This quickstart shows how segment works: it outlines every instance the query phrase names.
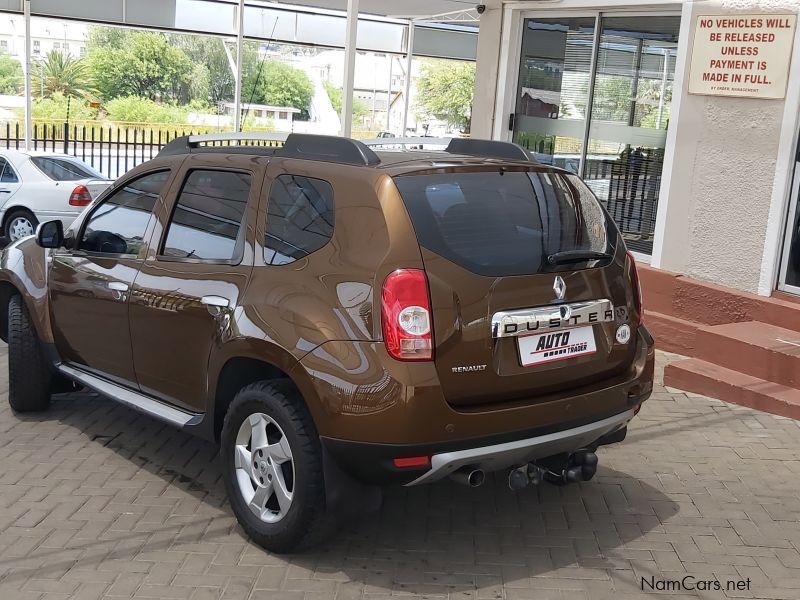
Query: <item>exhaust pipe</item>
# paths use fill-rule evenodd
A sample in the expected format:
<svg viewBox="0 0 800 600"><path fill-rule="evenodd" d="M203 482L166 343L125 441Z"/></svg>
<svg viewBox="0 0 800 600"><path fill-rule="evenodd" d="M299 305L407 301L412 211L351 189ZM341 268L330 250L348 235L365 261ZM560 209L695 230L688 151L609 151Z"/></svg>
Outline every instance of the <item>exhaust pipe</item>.
<svg viewBox="0 0 800 600"><path fill-rule="evenodd" d="M470 467L463 467L452 474L451 473L450 478L458 483L472 488L476 488L482 485L485 480L485 474L483 470Z"/></svg>

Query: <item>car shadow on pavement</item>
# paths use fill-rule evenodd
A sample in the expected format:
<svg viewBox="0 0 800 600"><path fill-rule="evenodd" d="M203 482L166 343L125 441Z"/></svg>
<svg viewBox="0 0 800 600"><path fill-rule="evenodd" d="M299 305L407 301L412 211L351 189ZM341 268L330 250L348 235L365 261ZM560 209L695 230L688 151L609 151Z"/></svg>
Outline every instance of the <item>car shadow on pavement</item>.
<svg viewBox="0 0 800 600"><path fill-rule="evenodd" d="M639 539L651 532L664 533L663 523L678 513L679 506L659 490L627 474L603 466L602 450L598 474L592 482L563 487L544 485L511 493L502 476L489 476L485 485L474 490L449 481L419 487L386 489L381 511L342 525L330 540L310 552L288 556L272 556L249 542L228 508L215 446L117 404L86 393L55 397L52 409L39 415L18 415L14 417L36 429L53 420L60 424L54 445L61 440L90 457L98 472L95 485L106 491L106 503L91 497L79 519L97 519L93 534L74 537L65 548L39 548L20 556L18 566L0 560L0 567L12 567L1 583L25 576L33 568L40 577L57 577L71 568L107 568L115 562L155 560L161 553L199 547L223 548L213 560L226 565L262 566L255 588L309 592L354 586L363 592L386 593L443 594L497 587L496 597L502 597L502 586L537 587L544 577L568 578L579 587L613 591L611 573L630 568L630 560L645 547Z"/></svg>

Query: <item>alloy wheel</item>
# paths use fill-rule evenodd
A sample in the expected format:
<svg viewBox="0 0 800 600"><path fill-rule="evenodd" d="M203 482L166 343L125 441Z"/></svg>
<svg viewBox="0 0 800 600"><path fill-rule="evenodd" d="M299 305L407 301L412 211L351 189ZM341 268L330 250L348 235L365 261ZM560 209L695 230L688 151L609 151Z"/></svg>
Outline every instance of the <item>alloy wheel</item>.
<svg viewBox="0 0 800 600"><path fill-rule="evenodd" d="M258 518L267 523L276 523L285 517L292 504L295 487L295 474L294 461L288 439L279 425L268 415L261 413L254 413L244 420L239 429L234 447L234 463L237 482L242 497L249 508Z"/></svg>
<svg viewBox="0 0 800 600"><path fill-rule="evenodd" d="M21 216L14 218L9 225L9 237L11 242L15 242L23 238L34 235L35 231L33 224L27 217Z"/></svg>

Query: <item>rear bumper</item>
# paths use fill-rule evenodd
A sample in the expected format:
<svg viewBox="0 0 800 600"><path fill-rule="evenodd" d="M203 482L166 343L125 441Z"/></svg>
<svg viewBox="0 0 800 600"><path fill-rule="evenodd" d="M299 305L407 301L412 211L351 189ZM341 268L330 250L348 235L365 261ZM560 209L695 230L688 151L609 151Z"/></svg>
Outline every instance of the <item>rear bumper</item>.
<svg viewBox="0 0 800 600"><path fill-rule="evenodd" d="M339 468L360 482L381 485L416 485L435 482L446 477L463 466L479 468L487 472L497 471L563 453L571 453L583 448L593 448L623 440L627 425L636 412L634 408L621 413L581 424L569 424L567 428L554 431L549 428L540 428L518 433L511 441L504 441L508 436L496 435L477 440L468 440L452 443L413 445L397 445L354 442L325 438L321 440L326 453L335 461ZM431 456L431 468L399 468L394 466L393 458L410 456Z"/></svg>
<svg viewBox="0 0 800 600"><path fill-rule="evenodd" d="M626 426L636 410L652 393L655 352L653 339L644 327L640 327L634 360L627 372L612 379L537 402L523 403L514 406L466 412L454 410L442 396L435 374L415 386L411 373L424 372L425 364L400 366L405 372L385 373L380 387L358 388L343 396L340 388L336 404L329 400L323 415L314 414L325 451L341 469L361 482L380 484L418 484L441 479L460 466L473 465L490 471L563 453L622 440ZM396 468L394 458L431 456L431 468ZM381 352L381 344L371 351L367 346L360 346L359 358L369 358ZM322 386L326 380L317 377L314 382Z"/></svg>
<svg viewBox="0 0 800 600"><path fill-rule="evenodd" d="M437 481L466 466L489 472L501 470L525 464L532 461L564 453L571 453L583 448L588 448L609 434L626 427L636 412L632 409L619 414L589 424L557 432L506 443L435 454L431 458L431 469L412 481L407 485L415 485Z"/></svg>
<svg viewBox="0 0 800 600"><path fill-rule="evenodd" d="M33 211L40 223L57 220L62 221L65 231L79 215L81 211Z"/></svg>

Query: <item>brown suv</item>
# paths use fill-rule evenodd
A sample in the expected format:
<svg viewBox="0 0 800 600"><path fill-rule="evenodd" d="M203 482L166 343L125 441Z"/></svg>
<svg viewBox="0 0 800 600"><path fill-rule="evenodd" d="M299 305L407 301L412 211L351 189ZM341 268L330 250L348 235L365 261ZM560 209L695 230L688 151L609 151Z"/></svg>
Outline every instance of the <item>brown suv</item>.
<svg viewBox="0 0 800 600"><path fill-rule="evenodd" d="M473 487L482 484L485 472L502 470L512 490L545 480L560 484L591 479L597 467L597 447L624 439L627 425L653 388L654 342L644 326L635 265L616 227L587 186L574 174L535 163L518 145L478 140L453 140L445 151L373 150L363 143L343 138L291 134L282 144L246 135L182 137L168 145L157 158L124 175L63 233L60 222L41 224L36 236L11 245L3 252L0 279L0 332L9 345L10 405L19 412L46 409L52 393L81 386L220 444L224 477L232 509L248 534L262 546L280 553L311 544L344 511L359 513L380 500L380 484L418 485L450 477Z"/></svg>

